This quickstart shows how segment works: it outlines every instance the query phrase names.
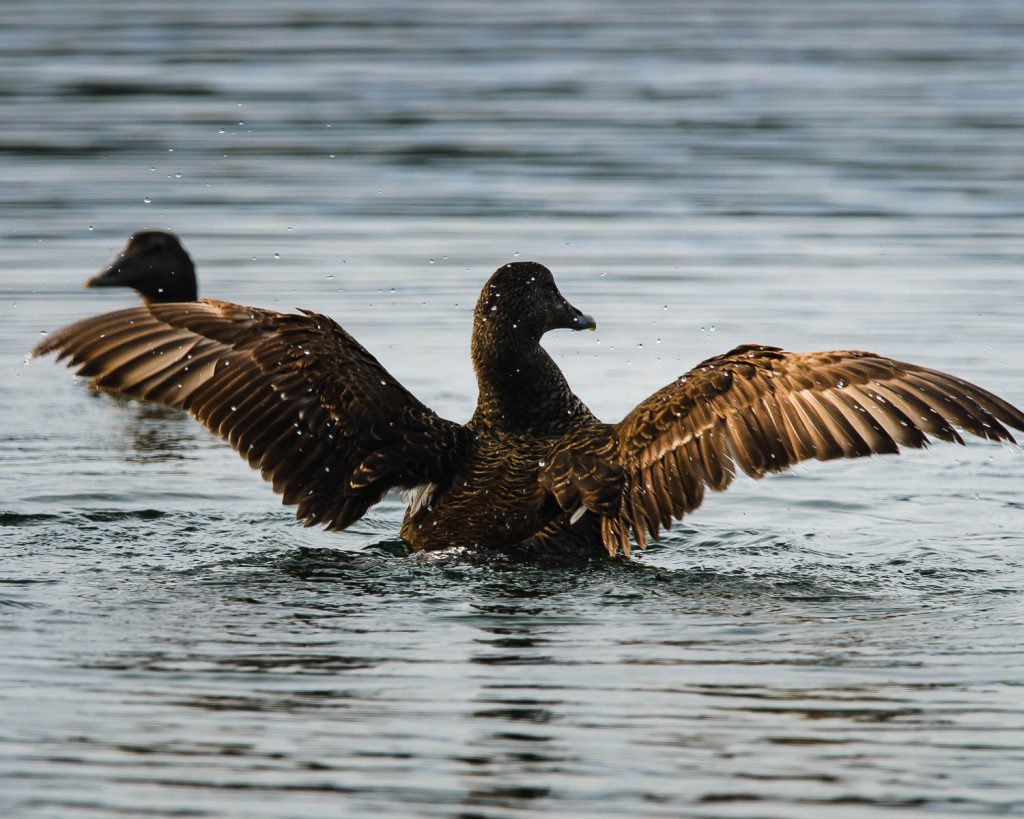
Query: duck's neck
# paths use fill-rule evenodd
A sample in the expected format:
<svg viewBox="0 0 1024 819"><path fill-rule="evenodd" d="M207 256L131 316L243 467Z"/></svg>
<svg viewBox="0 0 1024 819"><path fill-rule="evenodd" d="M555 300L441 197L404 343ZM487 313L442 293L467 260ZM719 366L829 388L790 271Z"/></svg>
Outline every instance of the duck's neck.
<svg viewBox="0 0 1024 819"><path fill-rule="evenodd" d="M186 258L185 262L175 267L174 271L168 271L162 278L160 291L154 301L177 302L196 301L198 297L197 279L195 269L191 261Z"/></svg>
<svg viewBox="0 0 1024 819"><path fill-rule="evenodd" d="M595 419L589 410L572 391L560 369L537 341L518 337L514 331L502 332L501 328L477 322L472 338L472 356L479 392L476 410L470 424L473 428L509 433L529 433L533 435L554 435L563 433Z"/></svg>

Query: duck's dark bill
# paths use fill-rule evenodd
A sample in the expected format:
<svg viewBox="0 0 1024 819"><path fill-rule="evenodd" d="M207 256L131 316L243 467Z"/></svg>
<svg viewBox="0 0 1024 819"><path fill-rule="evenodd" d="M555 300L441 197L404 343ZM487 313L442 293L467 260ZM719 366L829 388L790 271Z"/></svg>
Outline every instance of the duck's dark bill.
<svg viewBox="0 0 1024 819"><path fill-rule="evenodd" d="M574 324L573 329L578 330L586 330L595 331L597 327L596 322L590 315L581 313L573 319Z"/></svg>
<svg viewBox="0 0 1024 819"><path fill-rule="evenodd" d="M122 286L125 283L122 275L122 270L119 264L115 264L103 270L92 277L85 282L85 287L89 288Z"/></svg>

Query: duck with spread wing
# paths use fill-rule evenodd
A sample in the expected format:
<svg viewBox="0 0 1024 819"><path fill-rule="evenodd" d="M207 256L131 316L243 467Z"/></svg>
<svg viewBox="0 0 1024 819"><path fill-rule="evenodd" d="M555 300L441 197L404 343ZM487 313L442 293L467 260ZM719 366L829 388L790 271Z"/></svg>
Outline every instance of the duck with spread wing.
<svg viewBox="0 0 1024 819"><path fill-rule="evenodd" d="M594 329L594 319L567 303L548 269L534 262L513 262L498 269L486 283L475 308L471 350L480 393L475 412L465 425L441 418L405 389L366 349L330 318L313 312L283 313L214 300L146 304L84 320L52 333L35 348L34 355L55 352L102 390L183 409L231 444L309 524L344 530L393 489L406 489L411 497L400 535L415 551L462 547L539 557L602 553L628 555L701 505L707 490L724 491L740 470L755 479L803 461L867 456L926 446L930 437L962 444L961 430L988 440L1014 442L1008 427L1024 431L1024 413L996 395L952 375L859 350L792 354L774 347L747 344L705 361L643 401L617 424L600 422L572 391L561 371L539 342L554 329Z"/></svg>

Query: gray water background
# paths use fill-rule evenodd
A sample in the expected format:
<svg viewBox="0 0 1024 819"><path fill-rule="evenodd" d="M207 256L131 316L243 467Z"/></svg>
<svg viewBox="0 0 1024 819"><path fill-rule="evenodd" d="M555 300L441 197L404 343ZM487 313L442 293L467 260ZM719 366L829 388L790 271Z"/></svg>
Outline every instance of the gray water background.
<svg viewBox="0 0 1024 819"><path fill-rule="evenodd" d="M90 314L134 303L132 293L81 291L81 284L142 225L178 230L199 264L203 294L283 309L307 306L332 314L427 404L457 421L470 415L476 394L468 356L471 306L486 275L513 257L548 263L568 298L598 319L598 334L553 334L546 343L583 399L608 421L703 358L747 341L798 349L865 348L958 373L1024 405L1024 7L1018 2L515 2L92 2L7 2L0 10L0 815L18 817L652 816L747 817L1024 815L1024 457L1018 448L975 442L869 461L812 465L756 483L744 478L636 559L567 570L408 559L396 537L403 505L392 497L344 534L304 530L242 460L186 417L96 395L48 361L23 361L39 334Z"/></svg>

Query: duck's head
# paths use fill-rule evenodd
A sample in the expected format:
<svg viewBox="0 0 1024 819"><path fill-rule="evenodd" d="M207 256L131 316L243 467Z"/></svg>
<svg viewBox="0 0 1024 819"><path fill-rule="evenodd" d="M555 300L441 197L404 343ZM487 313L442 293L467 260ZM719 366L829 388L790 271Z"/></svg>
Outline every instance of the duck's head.
<svg viewBox="0 0 1024 819"><path fill-rule="evenodd" d="M153 230L144 230L133 234L123 249L109 266L86 282L86 287L130 287L138 291L147 302L173 302L194 301L198 298L195 270L192 260L175 235L169 232Z"/></svg>
<svg viewBox="0 0 1024 819"><path fill-rule="evenodd" d="M550 271L540 263L526 261L504 264L492 275L483 288L475 309L475 323L478 328L488 327L508 336L535 342L545 333L553 329L592 330L597 328L594 319L573 306L561 294Z"/></svg>

